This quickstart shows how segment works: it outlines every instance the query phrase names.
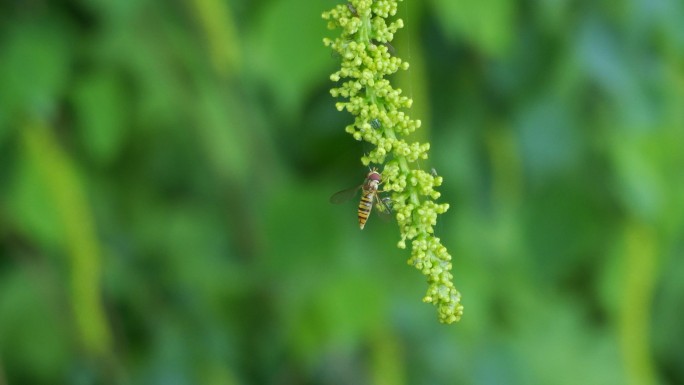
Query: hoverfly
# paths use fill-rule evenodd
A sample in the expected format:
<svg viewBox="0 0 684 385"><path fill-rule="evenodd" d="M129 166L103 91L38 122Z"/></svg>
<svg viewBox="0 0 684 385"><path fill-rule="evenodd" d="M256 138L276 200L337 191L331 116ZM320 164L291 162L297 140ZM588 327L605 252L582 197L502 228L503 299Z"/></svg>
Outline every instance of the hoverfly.
<svg viewBox="0 0 684 385"><path fill-rule="evenodd" d="M378 195L378 188L382 181L382 176L374 167L367 175L363 184L340 191L332 195L330 199L330 203L337 204L346 202L356 195L359 190L362 190L361 200L358 206L358 216L360 229L364 228L375 202L381 216L388 217L391 212L389 205L389 198L380 198Z"/></svg>
<svg viewBox="0 0 684 385"><path fill-rule="evenodd" d="M346 5L348 9L352 15L352 16L357 17L358 17L358 14L356 9L349 1Z"/></svg>
<svg viewBox="0 0 684 385"><path fill-rule="evenodd" d="M379 40L373 39L372 38L371 43L377 46L382 45L386 47L387 48L387 52L392 56L396 56L396 51L394 47L388 42L380 42Z"/></svg>

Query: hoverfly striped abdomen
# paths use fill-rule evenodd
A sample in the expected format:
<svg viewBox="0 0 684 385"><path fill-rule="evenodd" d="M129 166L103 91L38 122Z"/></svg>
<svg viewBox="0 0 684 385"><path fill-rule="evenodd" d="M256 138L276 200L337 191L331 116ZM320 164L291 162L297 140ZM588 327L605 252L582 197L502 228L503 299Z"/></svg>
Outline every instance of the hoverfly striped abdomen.
<svg viewBox="0 0 684 385"><path fill-rule="evenodd" d="M381 174L374 169L368 174L362 188L363 192L362 193L361 200L358 207L358 216L360 229L363 229L367 221L373 206L374 200L377 195L379 185L381 181Z"/></svg>
<svg viewBox="0 0 684 385"><path fill-rule="evenodd" d="M362 185L343 190L333 195L330 199L331 203L342 203L355 196L359 189L362 190L361 199L358 206L358 218L360 229L363 229L369 217L374 205L377 205L381 216L388 217L391 212L385 200L389 200L389 198L380 199L378 195L378 188L381 183L382 178L380 173L375 169L371 169Z"/></svg>
<svg viewBox="0 0 684 385"><path fill-rule="evenodd" d="M372 192L364 193L361 198L358 208L358 217L360 228L363 229L367 221L371 211L373 205L374 195Z"/></svg>

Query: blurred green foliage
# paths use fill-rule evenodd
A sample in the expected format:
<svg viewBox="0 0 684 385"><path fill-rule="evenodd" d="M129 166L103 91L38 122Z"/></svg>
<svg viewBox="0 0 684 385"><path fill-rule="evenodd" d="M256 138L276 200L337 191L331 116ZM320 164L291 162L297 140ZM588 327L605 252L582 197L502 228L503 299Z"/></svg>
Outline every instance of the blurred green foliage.
<svg viewBox="0 0 684 385"><path fill-rule="evenodd" d="M360 183L366 173L357 160L366 149L343 133L348 116L335 111L328 76L338 64L320 42L329 33L319 15L335 2L218 0L156 1L11 1L0 4L0 384L112 383L135 384L684 384L684 328L680 327L684 303L684 62L683 3L674 0L566 1L403 1L398 15L407 23L395 42L396 52L415 66L395 80L417 100L413 115L427 123L421 134L433 141L431 166L444 177L443 200L452 203L437 231L454 256L455 283L464 295L465 315L459 325L438 325L431 307L420 302L425 283L405 262L407 253L396 248L398 229L373 217L364 231L359 233L354 205L332 206L326 202L332 191Z"/></svg>

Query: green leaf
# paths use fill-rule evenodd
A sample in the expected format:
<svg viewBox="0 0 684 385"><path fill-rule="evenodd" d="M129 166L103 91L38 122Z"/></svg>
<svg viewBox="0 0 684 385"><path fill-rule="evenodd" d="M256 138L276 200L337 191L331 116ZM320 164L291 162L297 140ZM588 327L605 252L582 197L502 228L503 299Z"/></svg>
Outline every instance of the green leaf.
<svg viewBox="0 0 684 385"><path fill-rule="evenodd" d="M7 201L8 212L10 220L22 234L43 247L54 248L62 245L63 233L62 226L57 212L48 192L47 187L36 164L30 161L27 156L20 158L14 179L9 181L10 185Z"/></svg>
<svg viewBox="0 0 684 385"><path fill-rule="evenodd" d="M271 3L269 7L263 7L264 11L248 39L250 50L245 52L248 57L248 67L255 71L256 75L263 78L271 87L276 96L279 109L288 116L296 116L301 109L305 97L315 85L320 84L321 79L327 79L331 68L336 62L330 56L330 51L324 48L321 39L329 33L326 29L326 24L320 17L321 9L316 6L312 6L309 0L279 0Z"/></svg>
<svg viewBox="0 0 684 385"><path fill-rule="evenodd" d="M91 76L81 78L74 92L74 101L76 109L78 132L79 136L91 158L102 163L108 163L115 158L125 137L125 124L129 109L124 100L124 94L120 86L119 80L114 74L106 72L100 72Z"/></svg>
<svg viewBox="0 0 684 385"><path fill-rule="evenodd" d="M22 380L31 383L52 383L63 377L70 361L70 344L67 331L60 322L63 315L58 310L58 305L51 302L58 297L59 288L54 280L46 279L51 277L42 273L39 269L32 270L20 268L3 273L0 279L0 348L0 354L3 358L3 366L9 370L21 368Z"/></svg>
<svg viewBox="0 0 684 385"><path fill-rule="evenodd" d="M44 23L22 22L11 25L8 29L7 36L2 49L3 53L0 63L0 116L5 115L2 119L9 121L28 113L50 113L55 109L56 101L68 83L71 49L65 29L53 20Z"/></svg>
<svg viewBox="0 0 684 385"><path fill-rule="evenodd" d="M463 0L459 1L445 0L432 0L436 13L444 31L453 40L466 39L487 53L493 55L503 54L510 44L514 33L513 29L514 3L506 0Z"/></svg>

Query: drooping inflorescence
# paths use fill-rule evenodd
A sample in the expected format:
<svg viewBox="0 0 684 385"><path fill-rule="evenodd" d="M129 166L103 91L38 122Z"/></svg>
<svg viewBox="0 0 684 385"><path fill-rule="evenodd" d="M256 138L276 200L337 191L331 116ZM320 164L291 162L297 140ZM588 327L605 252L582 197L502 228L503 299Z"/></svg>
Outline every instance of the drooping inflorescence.
<svg viewBox="0 0 684 385"><path fill-rule="evenodd" d="M412 251L408 263L421 271L427 278L429 286L423 301L437 305L440 323L452 323L459 320L462 314L461 296L452 283L451 256L434 233L437 217L449 208L448 204L435 202L441 194L434 189L442 184L442 178L419 168L417 160L428 159L429 143L407 142L404 138L420 127L420 121L412 119L403 111L411 107L412 100L393 87L386 77L401 69L408 70L408 63L393 55L391 42L397 30L403 27L403 20L388 21L397 14L397 0L352 0L322 14L330 29L341 29L341 34L334 39L324 38L324 44L332 48L341 61L341 68L329 77L338 85L331 89L331 96L342 99L335 105L339 111L346 110L356 118L345 130L357 140L369 142L375 147L360 159L365 166L372 164L384 165L382 173L384 191L391 192L392 207L399 225L401 236L398 246L405 249L408 240Z"/></svg>

